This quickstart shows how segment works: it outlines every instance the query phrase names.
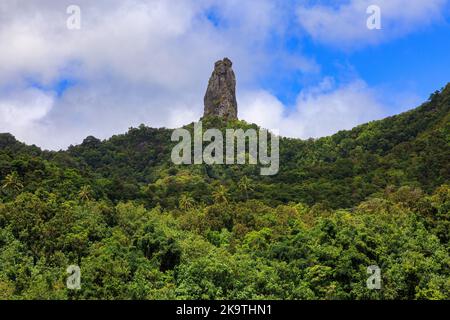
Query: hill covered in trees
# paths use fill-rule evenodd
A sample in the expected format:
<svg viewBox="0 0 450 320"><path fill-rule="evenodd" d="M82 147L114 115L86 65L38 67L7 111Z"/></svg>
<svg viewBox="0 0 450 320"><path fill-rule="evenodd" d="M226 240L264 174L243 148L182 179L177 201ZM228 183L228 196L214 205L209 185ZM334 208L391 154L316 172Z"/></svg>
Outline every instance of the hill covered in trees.
<svg viewBox="0 0 450 320"><path fill-rule="evenodd" d="M174 165L170 159L172 130L149 128L143 125L104 141L89 137L80 145L56 153L19 143L11 134L0 134L0 298L5 299L450 299L450 164L450 84L419 107L406 113L370 123L320 139L301 140L280 138L280 170L276 176L260 176L258 167L251 165ZM254 124L211 117L204 120L204 126L219 128L258 128ZM81 267L81 290L66 289L66 267L74 264ZM382 290L371 290L366 287L367 269L371 265L380 266L382 274ZM192 123L185 128L192 130Z"/></svg>

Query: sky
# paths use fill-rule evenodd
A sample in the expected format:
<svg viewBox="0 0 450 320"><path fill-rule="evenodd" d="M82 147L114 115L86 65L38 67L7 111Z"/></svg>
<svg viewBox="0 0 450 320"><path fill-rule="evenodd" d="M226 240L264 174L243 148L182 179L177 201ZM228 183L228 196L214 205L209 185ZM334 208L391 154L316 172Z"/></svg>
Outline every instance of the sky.
<svg viewBox="0 0 450 320"><path fill-rule="evenodd" d="M199 119L203 112L203 98L215 61L227 56L232 60L237 79L238 118L278 131L284 136L306 139L330 135L339 131L417 107L450 81L450 0L297 0L95 0L1 0L0 8L0 132L11 132L18 140L56 151L80 143L90 134L103 140L143 124L152 127L175 128ZM72 28L79 17L67 8L75 4L80 10L79 28ZM368 28L375 20L379 17L379 28ZM374 15L373 6L379 9L379 16Z"/></svg>

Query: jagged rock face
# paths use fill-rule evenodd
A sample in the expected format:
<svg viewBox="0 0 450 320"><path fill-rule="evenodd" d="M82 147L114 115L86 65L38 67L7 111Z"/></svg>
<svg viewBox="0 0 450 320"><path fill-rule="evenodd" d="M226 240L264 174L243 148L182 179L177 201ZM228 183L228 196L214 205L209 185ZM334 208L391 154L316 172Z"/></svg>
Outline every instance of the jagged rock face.
<svg viewBox="0 0 450 320"><path fill-rule="evenodd" d="M204 117L211 116L219 116L229 120L237 119L236 81L235 75L232 69L232 62L227 58L216 62L215 65L214 70L209 81L207 90L204 99Z"/></svg>

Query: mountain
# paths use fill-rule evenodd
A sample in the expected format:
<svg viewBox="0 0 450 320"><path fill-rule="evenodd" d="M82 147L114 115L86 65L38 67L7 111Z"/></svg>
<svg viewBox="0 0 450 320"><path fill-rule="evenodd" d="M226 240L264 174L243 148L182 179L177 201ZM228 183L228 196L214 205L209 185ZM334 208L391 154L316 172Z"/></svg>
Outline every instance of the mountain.
<svg viewBox="0 0 450 320"><path fill-rule="evenodd" d="M237 120L237 114L238 112L236 94L236 78L232 66L232 62L227 57L222 60L218 60L215 64L214 70L209 80L207 90L204 99L204 117L217 116L231 120Z"/></svg>
<svg viewBox="0 0 450 320"><path fill-rule="evenodd" d="M115 136L103 142L91 137L78 146L71 147L64 152L46 154L46 159L65 167L72 167L82 172L87 172L98 179L114 180L116 190L107 196L112 200L138 199L143 196L148 202L148 194L142 195L139 188L149 185L152 189L162 179L188 173L209 185L215 181L230 186L233 198L242 200L242 196L236 188L236 183L245 175L255 181L255 190L251 196L272 205L293 202L300 202L308 204L324 203L331 208L346 208L354 206L372 194L383 190L387 187L407 185L419 187L428 192L449 181L450 173L449 123L450 85L440 92L435 94L428 101L416 109L396 116L362 125L348 131L342 131L332 136L314 140L305 140L282 138L280 142L280 173L272 177L261 177L256 166L174 166L169 157L174 144L170 140L172 129L154 129L143 126L130 129L127 134ZM243 121L225 121L217 117L204 120L204 127L225 128L258 128ZM177 185L177 191L172 194L160 190L159 198L146 204L155 205L157 201L176 205L179 192L192 192L194 185ZM205 199L204 192L211 193L211 187L203 190L195 200Z"/></svg>
<svg viewBox="0 0 450 320"><path fill-rule="evenodd" d="M172 130L164 128L156 129L142 125L103 141L93 137L86 138L82 144L58 152L46 151L19 142L11 134L0 134L0 298L61 299L258 299L450 299L449 241L450 227L450 84L416 109L324 138L304 140L280 138L280 169L276 176L261 176L256 165L174 165L170 158L175 142L171 141ZM259 128L254 124L212 115L203 118L204 128ZM82 290L72 291L65 287L66 267L72 264L80 265L82 272ZM371 290L366 287L367 269L371 265L378 265L382 271L383 290ZM194 123L183 127L192 133Z"/></svg>

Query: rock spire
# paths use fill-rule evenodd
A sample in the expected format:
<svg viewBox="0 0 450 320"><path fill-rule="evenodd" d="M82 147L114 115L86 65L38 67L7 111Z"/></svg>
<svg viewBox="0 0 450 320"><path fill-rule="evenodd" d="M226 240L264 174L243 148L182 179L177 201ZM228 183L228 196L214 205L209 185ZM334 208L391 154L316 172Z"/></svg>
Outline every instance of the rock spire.
<svg viewBox="0 0 450 320"><path fill-rule="evenodd" d="M214 70L209 80L208 87L204 99L204 117L213 116L220 116L227 120L237 120L236 80L232 66L231 59L225 58L215 63Z"/></svg>

